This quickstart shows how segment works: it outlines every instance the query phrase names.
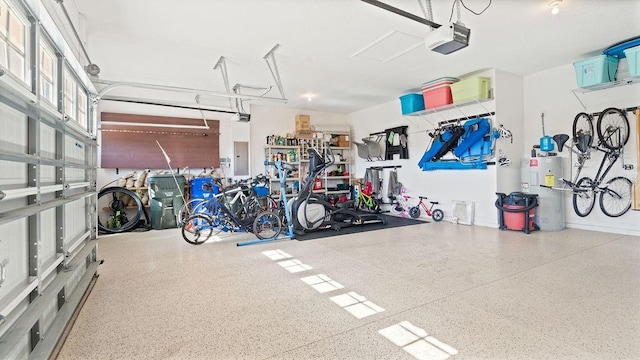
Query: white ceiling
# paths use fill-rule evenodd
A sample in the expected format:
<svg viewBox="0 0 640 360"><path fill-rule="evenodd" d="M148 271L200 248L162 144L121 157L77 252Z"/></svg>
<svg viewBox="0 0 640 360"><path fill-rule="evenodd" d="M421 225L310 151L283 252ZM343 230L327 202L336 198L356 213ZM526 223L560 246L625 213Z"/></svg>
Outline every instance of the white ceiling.
<svg viewBox="0 0 640 360"><path fill-rule="evenodd" d="M100 79L153 83L224 92L222 76L212 68L220 56L225 56L231 84L275 86L263 57L276 43L281 45L275 55L289 106L312 110L346 113L388 102L426 81L443 76L459 76L485 68L495 68L516 74L525 75L568 64L597 53L616 42L640 35L640 0L564 0L559 15L551 15L546 0L495 0L484 14L476 16L463 9L461 21L471 29L470 46L448 56L430 51L423 45L393 60L384 63L352 55L377 39L395 30L422 39L429 30L426 26L358 0L192 0L184 1L154 0L74 0L85 23L78 27L86 34L87 48L92 61L101 67ZM435 23L443 24L448 21L453 0L432 0ZM391 5L423 17L417 0L382 0ZM467 6L477 11L485 7L489 0L463 0ZM310 102L304 96L307 92L318 95ZM276 86L267 96L278 97Z"/></svg>

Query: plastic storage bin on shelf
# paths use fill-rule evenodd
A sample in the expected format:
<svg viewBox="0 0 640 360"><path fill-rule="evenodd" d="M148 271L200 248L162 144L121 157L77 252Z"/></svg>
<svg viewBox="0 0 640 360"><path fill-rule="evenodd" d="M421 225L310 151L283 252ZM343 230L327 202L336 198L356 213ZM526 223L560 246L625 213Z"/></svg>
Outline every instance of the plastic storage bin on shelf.
<svg viewBox="0 0 640 360"><path fill-rule="evenodd" d="M458 103L467 102L476 99L489 99L490 79L486 77L474 77L476 78L471 78L454 83L450 85L453 102Z"/></svg>
<svg viewBox="0 0 640 360"><path fill-rule="evenodd" d="M438 87L427 89L429 90L423 90L423 95L424 99L425 109L430 109L450 104L453 102L451 90L448 84L446 85L442 85Z"/></svg>
<svg viewBox="0 0 640 360"><path fill-rule="evenodd" d="M619 59L614 57L605 55L599 55L591 58L575 62L573 64L576 74L577 85L582 88L600 84L613 81L615 80Z"/></svg>
<svg viewBox="0 0 640 360"><path fill-rule="evenodd" d="M425 109L429 109L447 105L453 102L450 86L451 85L459 80L456 78L447 77L438 79L425 83L422 87L422 91Z"/></svg>
<svg viewBox="0 0 640 360"><path fill-rule="evenodd" d="M412 94L407 94L400 97L402 112L403 115L423 110L425 110L424 101L422 94L418 94L410 93Z"/></svg>
<svg viewBox="0 0 640 360"><path fill-rule="evenodd" d="M628 61L629 74L633 77L640 77L640 46L634 46L636 47L629 48L624 50L624 53Z"/></svg>

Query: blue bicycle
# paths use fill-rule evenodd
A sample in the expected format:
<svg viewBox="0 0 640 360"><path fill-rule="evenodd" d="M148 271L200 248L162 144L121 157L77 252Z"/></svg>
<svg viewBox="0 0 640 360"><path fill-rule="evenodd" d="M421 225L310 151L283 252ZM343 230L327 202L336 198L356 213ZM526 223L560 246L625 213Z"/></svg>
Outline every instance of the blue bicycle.
<svg viewBox="0 0 640 360"><path fill-rule="evenodd" d="M278 240L283 228L282 211L274 210L266 210L256 214L252 211L262 209L249 209L249 211L235 212L230 209L215 196L203 203L204 209L188 217L182 224L182 235L185 241L191 244L198 245L205 242L210 238L222 231L227 232L253 232L260 240L238 243L239 246L268 241ZM265 165L274 165L280 173L282 196L282 202L284 209L284 216L289 229L289 233L286 238L293 238L293 231L290 219L290 212L288 208L285 189L286 185L285 180L291 171L297 171L294 167L287 163L279 161L265 163Z"/></svg>

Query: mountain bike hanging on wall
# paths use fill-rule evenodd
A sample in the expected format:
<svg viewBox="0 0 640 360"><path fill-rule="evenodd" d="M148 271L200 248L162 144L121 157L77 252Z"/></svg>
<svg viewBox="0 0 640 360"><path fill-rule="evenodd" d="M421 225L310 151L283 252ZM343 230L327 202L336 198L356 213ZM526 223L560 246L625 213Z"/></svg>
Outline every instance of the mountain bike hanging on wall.
<svg viewBox="0 0 640 360"><path fill-rule="evenodd" d="M573 136L570 151L577 156L577 171L572 180L560 179L565 187L559 188L551 187L557 190L567 190L572 191L574 212L581 217L589 216L594 207L597 195L599 197L599 205L602 212L609 217L618 217L626 213L631 208L632 184L631 179L621 176L614 177L605 182L605 178L613 166L623 154L623 149L629 139L629 122L624 111L616 108L607 108L599 114L594 133L593 117L586 113L579 113L574 119L572 129ZM593 150L604 153L602 159L594 178L579 176L585 164L591 157ZM623 164L623 168L629 169L633 166ZM593 144L596 133L598 141L595 145Z"/></svg>

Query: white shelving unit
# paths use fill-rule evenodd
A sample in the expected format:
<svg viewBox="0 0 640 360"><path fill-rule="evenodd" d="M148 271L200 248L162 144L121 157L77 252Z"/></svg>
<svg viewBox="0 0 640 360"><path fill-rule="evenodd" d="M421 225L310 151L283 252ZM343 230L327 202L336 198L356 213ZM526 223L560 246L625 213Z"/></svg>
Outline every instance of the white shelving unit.
<svg viewBox="0 0 640 360"><path fill-rule="evenodd" d="M285 161L299 168L301 164L300 159L300 146L268 145L265 148L265 160L270 161L280 160ZM281 189L277 170L272 166L267 166L266 169L269 180L269 193L273 198L279 198ZM301 182L300 173L301 175L300 169L299 171L286 179L287 187L291 191L287 191L287 196L297 196L296 182L298 182L298 189Z"/></svg>
<svg viewBox="0 0 640 360"><path fill-rule="evenodd" d="M299 189L302 185L308 173L309 167L309 161L307 149L313 147L323 154L326 150L327 142L331 135L349 135L349 133L341 132L323 131L314 134L314 138L308 139L298 139L299 145L291 146L285 146L269 145L265 146L265 159L273 161L277 158L279 153L282 159L298 166L299 170L295 176L286 179L287 185L291 190L287 192L287 196L296 196ZM328 167L318 178L321 183L321 187L314 190L314 193L320 193L332 196L344 195L349 196L351 183L352 162L351 147L345 147L331 146L331 149L334 154L336 159L335 163ZM269 186L269 192L275 198L279 197L280 190L280 186L275 169L267 168L268 174L271 180ZM295 161L283 158L284 154L294 154Z"/></svg>

